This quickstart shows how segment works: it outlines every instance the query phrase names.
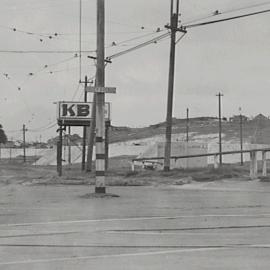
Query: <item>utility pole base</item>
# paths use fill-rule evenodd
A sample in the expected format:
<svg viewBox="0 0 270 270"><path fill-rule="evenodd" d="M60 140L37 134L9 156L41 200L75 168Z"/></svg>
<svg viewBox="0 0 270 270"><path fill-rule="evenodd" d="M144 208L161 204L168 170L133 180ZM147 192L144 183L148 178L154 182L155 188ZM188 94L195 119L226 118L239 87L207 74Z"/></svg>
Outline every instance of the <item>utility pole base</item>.
<svg viewBox="0 0 270 270"><path fill-rule="evenodd" d="M106 192L106 187L95 187L95 193L98 194L105 194Z"/></svg>
<svg viewBox="0 0 270 270"><path fill-rule="evenodd" d="M166 172L170 171L170 167L168 166L164 166L164 171Z"/></svg>

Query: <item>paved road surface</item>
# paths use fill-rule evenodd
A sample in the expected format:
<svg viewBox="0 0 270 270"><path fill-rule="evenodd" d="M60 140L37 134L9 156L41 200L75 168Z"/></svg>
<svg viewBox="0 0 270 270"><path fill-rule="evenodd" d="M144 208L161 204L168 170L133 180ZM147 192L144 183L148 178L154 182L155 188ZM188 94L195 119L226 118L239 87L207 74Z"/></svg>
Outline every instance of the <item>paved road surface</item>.
<svg viewBox="0 0 270 270"><path fill-rule="evenodd" d="M0 185L0 269L40 270L73 269L121 269L125 270L134 269L195 269L246 269L269 269L270 263L270 183L235 181L224 181L216 183L200 183L182 186L166 187L115 187L107 190L120 196L119 198L87 199L80 197L93 189L86 186L38 186Z"/></svg>

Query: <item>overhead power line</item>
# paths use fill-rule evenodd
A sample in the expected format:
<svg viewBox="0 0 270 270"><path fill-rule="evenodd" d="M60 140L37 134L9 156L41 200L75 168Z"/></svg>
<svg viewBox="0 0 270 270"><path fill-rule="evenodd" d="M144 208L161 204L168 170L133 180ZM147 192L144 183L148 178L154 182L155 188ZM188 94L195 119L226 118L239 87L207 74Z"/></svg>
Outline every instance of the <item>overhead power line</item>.
<svg viewBox="0 0 270 270"><path fill-rule="evenodd" d="M29 132L42 132L50 129L56 126L57 124L58 123L54 123L44 128L36 129L28 129Z"/></svg>
<svg viewBox="0 0 270 270"><path fill-rule="evenodd" d="M259 11L235 16L222 19L209 21L205 22L198 23L194 24L185 25L182 27L187 28L191 28L203 26L216 23L228 21L236 19L238 19L242 18L256 15L270 12L270 9L266 9L266 10Z"/></svg>
<svg viewBox="0 0 270 270"><path fill-rule="evenodd" d="M29 129L27 130L34 132L46 129L53 124L55 124L55 121L51 122L50 122L45 125L41 126L37 128Z"/></svg>
<svg viewBox="0 0 270 270"><path fill-rule="evenodd" d="M216 17L222 15L236 12L244 10L258 7L268 5L270 4L270 1L268 1L263 3L250 5L242 7L225 10L221 10L217 9L212 12L209 15L209 13L202 17L197 18L189 20L190 21L183 22L183 24L189 24L200 21L213 17Z"/></svg>
<svg viewBox="0 0 270 270"><path fill-rule="evenodd" d="M0 53L5 53L24 54L73 54L77 53L80 57L81 54L94 53L97 51L95 50L82 50L81 47L81 39L79 42L79 49L75 50L16 50L4 49L0 49ZM129 42L144 38L158 33L164 32L165 30L158 27L155 31L145 34L141 35L128 39L120 41L114 41L109 45L106 48L116 47L125 43L129 43Z"/></svg>
<svg viewBox="0 0 270 270"><path fill-rule="evenodd" d="M263 6L268 5L270 4L270 1L265 2L256 4L254 4L242 7L231 9L223 11L221 11L221 14L225 14L229 13L236 12L248 9L259 7Z"/></svg>
<svg viewBox="0 0 270 270"><path fill-rule="evenodd" d="M107 59L111 60L118 57L133 51L141 48L151 44L156 43L161 40L170 36L170 32L168 32L166 33L161 35L145 42L135 46L126 50L121 51L112 55L107 57Z"/></svg>
<svg viewBox="0 0 270 270"><path fill-rule="evenodd" d="M110 45L105 48L108 48L118 46L123 44L126 43L140 39L144 39L143 38L151 36L155 34L160 33L165 31L165 29L157 28L155 31L145 34L138 36L128 39L116 42L117 41L113 41Z"/></svg>
<svg viewBox="0 0 270 270"><path fill-rule="evenodd" d="M82 54L82 0L79 0L79 80L81 80L82 72L82 56L81 58Z"/></svg>

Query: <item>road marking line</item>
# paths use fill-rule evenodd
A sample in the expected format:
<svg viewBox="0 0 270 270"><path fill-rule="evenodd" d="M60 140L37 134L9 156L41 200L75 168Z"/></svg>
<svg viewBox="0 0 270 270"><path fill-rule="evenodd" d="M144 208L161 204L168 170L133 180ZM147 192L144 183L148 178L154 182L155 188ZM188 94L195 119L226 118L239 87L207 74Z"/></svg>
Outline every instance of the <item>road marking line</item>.
<svg viewBox="0 0 270 270"><path fill-rule="evenodd" d="M143 228L139 229L119 229L111 230L109 231L118 232L163 232L178 231L203 230L210 230L229 229L236 229L263 228L269 228L270 226L269 224L260 224L256 225L235 225L221 226L209 227L211 226L205 227L191 227L171 228L151 228L147 229Z"/></svg>
<svg viewBox="0 0 270 270"><path fill-rule="evenodd" d="M73 231L63 232L65 231L59 232L55 232L51 231L53 232L47 232L33 233L17 234L1 235L0 233L0 239L5 238L11 238L28 237L45 236L50 236L65 235L72 234L76 234L80 233L77 231Z"/></svg>
<svg viewBox="0 0 270 270"><path fill-rule="evenodd" d="M95 259L114 258L129 257L144 256L163 255L170 254L174 254L188 252L189 252L212 251L230 249L234 249L234 247L221 247L217 248L202 248L182 249L165 251L156 251L140 253L133 253L119 254L103 255L99 255L85 256L69 258L70 257L54 258L50 259L30 260L21 261L5 262L0 262L0 265L4 265L25 264L45 263L67 261L88 260Z"/></svg>
<svg viewBox="0 0 270 270"><path fill-rule="evenodd" d="M252 193L256 192L257 193L269 193L269 191L267 190L257 190L247 189L235 188L231 188L213 187L200 187L202 186L197 187L182 185L184 186L174 186L174 188L179 190L186 191L184 190L193 191L210 191L224 192L239 192Z"/></svg>
<svg viewBox="0 0 270 270"><path fill-rule="evenodd" d="M193 218L198 218L203 217L201 218L210 217L258 217L256 218L263 217L270 217L270 216L269 212L264 214L233 214L215 214L197 215L193 215L171 216L164 216L142 217L138 217L122 218L100 219L77 220L57 221L42 222L24 223L20 223L0 224L0 227L5 226L23 226L44 225L65 224L87 223L103 222L124 221L133 221L154 220L172 219Z"/></svg>
<svg viewBox="0 0 270 270"><path fill-rule="evenodd" d="M190 232L183 231L167 232L127 232L109 231L105 231L105 233L112 234L123 234L140 235L157 235L161 236L170 235L175 235L184 234L185 236L190 235L208 235L209 237L209 232ZM220 234L220 232L216 232L216 234ZM213 233L211 230L211 234L213 235Z"/></svg>

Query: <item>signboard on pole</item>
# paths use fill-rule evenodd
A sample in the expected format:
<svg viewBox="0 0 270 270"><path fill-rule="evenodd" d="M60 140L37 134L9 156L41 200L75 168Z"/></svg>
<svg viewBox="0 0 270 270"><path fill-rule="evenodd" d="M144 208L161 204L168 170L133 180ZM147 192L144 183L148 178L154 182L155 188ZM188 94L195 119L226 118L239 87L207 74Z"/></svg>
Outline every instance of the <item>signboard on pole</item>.
<svg viewBox="0 0 270 270"><path fill-rule="evenodd" d="M60 101L62 102L58 102L58 113L57 117L58 121L61 125L74 126L85 126L89 125L92 118L91 114L92 110L93 104L92 102L87 102ZM105 115L105 120L108 121L110 120L110 103L105 103L105 109L104 107Z"/></svg>
<svg viewBox="0 0 270 270"><path fill-rule="evenodd" d="M101 87L93 86L95 87L89 86L87 86L86 89L87 92L100 93L108 93L115 94L116 92L116 88L114 87Z"/></svg>

